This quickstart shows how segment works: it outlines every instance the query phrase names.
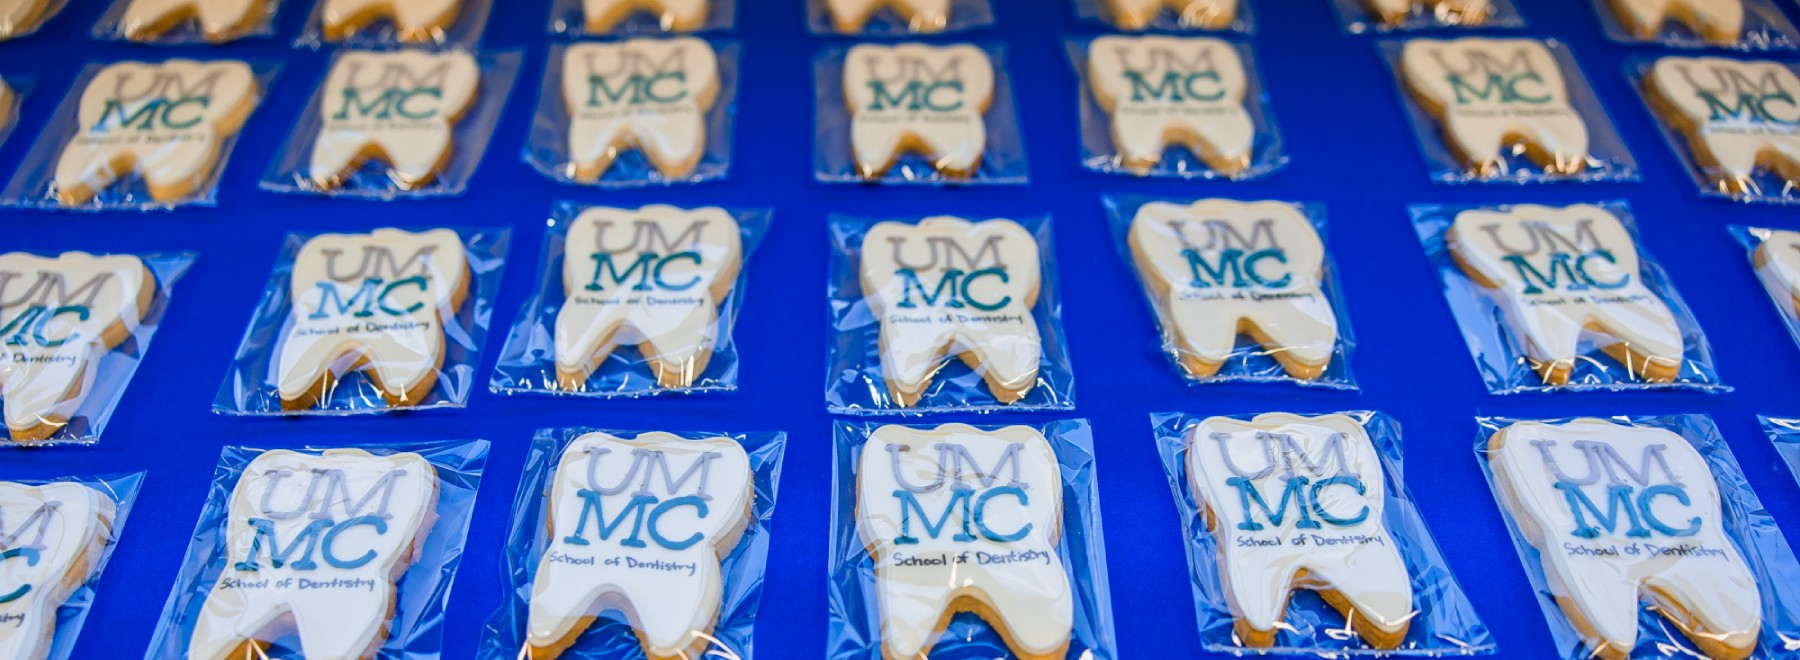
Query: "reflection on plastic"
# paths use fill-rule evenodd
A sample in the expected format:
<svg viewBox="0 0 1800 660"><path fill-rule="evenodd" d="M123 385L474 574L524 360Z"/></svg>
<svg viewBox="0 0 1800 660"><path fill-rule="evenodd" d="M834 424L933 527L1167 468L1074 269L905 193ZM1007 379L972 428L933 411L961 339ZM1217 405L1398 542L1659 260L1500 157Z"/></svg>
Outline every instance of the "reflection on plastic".
<svg viewBox="0 0 1800 660"><path fill-rule="evenodd" d="M0 657L45 660L67 660L82 630L102 572L120 538L144 477L142 473L87 477L68 477L39 481L0 482L0 531L11 547L0 553L0 582L10 589L0 604L0 619L10 622L0 633Z"/></svg>

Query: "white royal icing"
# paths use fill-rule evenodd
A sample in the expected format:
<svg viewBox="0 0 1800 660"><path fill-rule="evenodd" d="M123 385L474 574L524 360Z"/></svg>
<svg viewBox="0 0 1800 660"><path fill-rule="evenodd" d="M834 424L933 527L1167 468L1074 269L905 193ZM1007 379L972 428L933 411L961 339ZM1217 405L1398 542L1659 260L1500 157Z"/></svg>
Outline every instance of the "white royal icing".
<svg viewBox="0 0 1800 660"><path fill-rule="evenodd" d="M5 39L27 31L36 26L43 18L51 3L51 0L0 0L0 39Z"/></svg>
<svg viewBox="0 0 1800 660"><path fill-rule="evenodd" d="M355 31L379 19L385 18L392 21L398 33L398 40L405 42L428 42L441 40L443 31L453 23L460 12L462 0L325 0L322 12L323 30L329 40L342 40Z"/></svg>
<svg viewBox="0 0 1800 660"><path fill-rule="evenodd" d="M825 0L825 5L834 27L838 32L848 34L860 33L877 12L884 9L890 10L906 23L908 32L925 33L941 32L948 27L951 10L951 0Z"/></svg>
<svg viewBox="0 0 1800 660"><path fill-rule="evenodd" d="M877 428L862 446L856 482L858 530L873 560L883 656L890 658L926 658L952 612L977 611L1017 655L1034 658L1062 657L1071 637L1074 600L1058 546L1062 515L1062 485L1057 457L1046 437L1033 428L1016 425L988 432L957 423L929 429L890 425Z"/></svg>
<svg viewBox="0 0 1800 660"><path fill-rule="evenodd" d="M71 251L53 258L21 253L0 254L0 372L0 401L7 427L15 441L41 440L61 429L76 413L98 380L96 371L102 355L126 340L144 318L157 290L154 276L135 255L97 256Z"/></svg>
<svg viewBox="0 0 1800 660"><path fill-rule="evenodd" d="M579 181L594 181L604 174L623 150L638 149L664 177L675 179L690 176L707 149L707 115L717 99L720 84L717 54L707 42L690 36L664 39L644 38L619 42L572 44L564 51L561 88L569 119L568 136L571 161L569 176Z"/></svg>
<svg viewBox="0 0 1800 660"><path fill-rule="evenodd" d="M90 487L75 483L51 483L38 486L0 481L0 657L24 660L48 658L57 628L57 610L83 582L100 562L105 546L112 542L116 505L110 497Z"/></svg>
<svg viewBox="0 0 1800 660"><path fill-rule="evenodd" d="M266 0L131 0L120 20L126 38L134 40L149 40L190 20L195 21L206 39L215 42L228 40L247 29L263 16L268 4Z"/></svg>
<svg viewBox="0 0 1800 660"><path fill-rule="evenodd" d="M1569 86L1558 61L1543 41L1528 39L1495 39L1467 37L1453 40L1413 39L1404 42L1399 64L1405 84L1441 121L1443 141L1482 176L1505 174L1509 166L1504 155L1524 146L1524 154L1550 173L1571 174L1587 167L1590 132L1581 115L1571 106Z"/></svg>
<svg viewBox="0 0 1800 660"><path fill-rule="evenodd" d="M603 33L611 31L619 22L640 11L654 13L663 30L684 32L697 30L704 26L710 10L712 0L582 0L587 31L591 33Z"/></svg>
<svg viewBox="0 0 1800 660"><path fill-rule="evenodd" d="M1229 174L1247 169L1256 135L1255 125L1244 104L1248 85L1247 73L1234 45L1214 38L1142 37L1106 36L1094 39L1088 50L1089 84L1101 108L1111 117L1111 136L1125 166L1140 173L1157 165L1169 143L1184 145L1211 168Z"/></svg>
<svg viewBox="0 0 1800 660"><path fill-rule="evenodd" d="M1745 7L1742 0L1610 0L1613 9L1629 32L1641 39L1654 38L1666 22L1677 21L1712 42L1728 44L1739 40L1744 27Z"/></svg>
<svg viewBox="0 0 1800 660"><path fill-rule="evenodd" d="M1708 57L1668 57L1657 59L1646 82L1654 98L1664 106L1663 116L1686 135L1688 144L1703 167L1719 170L1717 184L1729 190L1756 191L1760 186L1751 179L1760 167L1768 168L1791 185L1800 178L1800 109L1794 100L1800 97L1800 79L1786 64L1772 61L1750 61Z"/></svg>
<svg viewBox="0 0 1800 660"><path fill-rule="evenodd" d="M978 167L986 148L987 134L984 116L994 93L995 73L992 61L981 48L965 44L941 46L918 44L881 45L863 44L850 48L844 64L843 85L851 121L851 147L859 175L868 179L881 178L903 152L917 152L931 159L931 166L948 176L967 176Z"/></svg>
<svg viewBox="0 0 1800 660"><path fill-rule="evenodd" d="M583 632L591 618L611 609L625 613L650 658L701 658L716 641L711 634L719 614L723 584L721 561L734 550L752 515L753 476L745 450L726 436L692 441L662 432L644 433L630 439L594 431L577 438L564 450L549 488L549 540L532 585L527 631L532 658L554 658Z"/></svg>
<svg viewBox="0 0 1800 660"><path fill-rule="evenodd" d="M1384 24L1401 24L1417 10L1425 9L1440 22L1451 24L1476 25L1484 23L1493 10L1492 0L1363 0L1366 5L1381 18Z"/></svg>
<svg viewBox="0 0 1800 660"><path fill-rule="evenodd" d="M411 189L429 183L450 159L455 125L475 99L481 75L475 57L463 52L434 53L422 51L352 52L340 54L326 80L318 112L321 123L312 151L310 179L321 188L335 188L369 156L390 163L389 177L402 189Z"/></svg>
<svg viewBox="0 0 1800 660"><path fill-rule="evenodd" d="M1131 30L1145 30L1165 7L1175 14L1181 25L1211 29L1219 29L1229 26L1237 17L1239 0L1104 0L1115 24L1124 29Z"/></svg>

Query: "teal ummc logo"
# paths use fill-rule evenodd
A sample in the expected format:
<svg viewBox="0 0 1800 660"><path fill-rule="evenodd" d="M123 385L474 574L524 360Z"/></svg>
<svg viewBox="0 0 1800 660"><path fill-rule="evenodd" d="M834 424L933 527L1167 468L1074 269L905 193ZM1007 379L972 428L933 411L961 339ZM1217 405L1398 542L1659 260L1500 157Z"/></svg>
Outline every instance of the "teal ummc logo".
<svg viewBox="0 0 1800 660"><path fill-rule="evenodd" d="M900 237L889 237L895 264L901 266L894 272L901 282L903 296L896 306L905 309L922 307L959 309L968 308L983 311L993 311L1010 304L1014 298L1003 293L996 297L984 297L972 291L972 285L988 280L1001 284L1010 283L1011 277L1001 255L1002 236L988 236L972 253L960 243L949 237L926 237L928 259L909 262L904 256L907 239ZM932 273L941 273L934 282L930 278Z"/></svg>
<svg viewBox="0 0 1800 660"><path fill-rule="evenodd" d="M320 295L317 306L306 318L314 320L343 316L367 318L379 315L404 316L423 309L430 285L429 263L436 246L422 247L402 261L386 246L365 246L361 251L359 264L351 269L342 269L343 250L324 250L327 279L314 284ZM340 286L349 287L350 293L346 296Z"/></svg>
<svg viewBox="0 0 1800 660"><path fill-rule="evenodd" d="M591 446L588 450L586 486L576 493L582 504L575 531L560 540L565 544L584 546L618 537L617 543L623 547L646 548L650 543L667 550L683 550L703 540L705 536L697 531L679 539L668 536L661 525L662 517L680 509L690 509L694 518L705 519L710 513L709 503L712 498L707 492L712 462L724 456L719 452L702 453L678 475L671 471L665 451L639 448L632 450L630 468L614 485L603 485L598 477L599 467L612 449ZM622 508L609 515L603 498L630 493L630 497ZM663 494L684 493L689 480L696 482L691 494L664 497L650 487L660 473Z"/></svg>
<svg viewBox="0 0 1800 660"><path fill-rule="evenodd" d="M90 130L101 132L116 130L154 131L159 130L181 130L196 127L203 121L210 107L214 89L224 72L214 72L191 82L173 74L160 72L151 75L142 92L126 92L136 75L118 74L111 82L114 90L105 99L101 113Z"/></svg>
<svg viewBox="0 0 1800 660"><path fill-rule="evenodd" d="M698 273L679 278L664 273L671 266L700 267L703 263L703 256L696 249L676 247L697 245L708 223L704 221L692 222L671 240L660 223L641 220L632 223L632 236L629 242L618 245L608 245L604 237L614 223L601 222L596 233L596 246L586 257L593 263L591 276L583 287L587 291L596 292L623 287L638 291L685 291L699 284L703 278ZM564 258L580 258L577 253Z"/></svg>
<svg viewBox="0 0 1800 660"><path fill-rule="evenodd" d="M601 66L597 54L587 54L584 59L587 76L587 92L583 103L589 108L675 103L687 99L690 94L685 66L686 49L675 49L659 60L635 50L628 50L621 54L611 66Z"/></svg>
<svg viewBox="0 0 1800 660"><path fill-rule="evenodd" d="M863 63L869 70L870 111L954 112L963 109L966 103L964 82L960 70L961 58L951 58L935 69L923 58L899 57L893 64L893 72L884 75L876 58L868 58Z"/></svg>
<svg viewBox="0 0 1800 660"><path fill-rule="evenodd" d="M1523 293L1530 295L1560 292L1606 291L1624 288L1631 283L1632 274L1617 272L1618 259L1613 250L1603 245L1593 230L1591 220L1584 219L1577 223L1572 233L1566 233L1547 223L1531 221L1516 224L1523 231L1509 231L1510 238L1502 236L1502 224L1490 224L1479 227L1504 254L1502 260L1513 268Z"/></svg>
<svg viewBox="0 0 1800 660"><path fill-rule="evenodd" d="M1553 486L1562 495L1573 518L1572 536L1585 539L1599 538L1602 533L1623 535L1632 538L1650 538L1656 535L1679 538L1697 535L1701 528L1701 517L1677 513L1693 504L1685 485L1673 472L1663 454L1667 447L1659 444L1643 446L1635 464L1608 443L1580 440L1570 443L1584 460L1584 465L1566 465L1552 454L1558 440L1532 440L1555 479ZM1578 473L1571 475L1570 470L1578 467ZM1591 494L1600 494L1598 502Z"/></svg>
<svg viewBox="0 0 1800 660"><path fill-rule="evenodd" d="M914 545L920 543L920 535L935 539L947 532L955 542L973 542L979 539L1004 543L1024 539L1034 527L1028 522L1015 529L996 529L987 516L987 507L997 500L1011 500L1019 506L1029 506L1028 485L1020 480L1020 453L1024 445L1012 444L989 466L982 466L963 445L942 442L931 445L939 454L930 483L915 483L905 476L913 470L905 469L903 454L912 450L907 445L887 444L893 478L899 486L892 494L900 503L899 535L893 540L896 545ZM940 511L929 511L918 499L918 494L934 492L948 488L951 496ZM972 482L964 479L964 475L974 477Z"/></svg>
<svg viewBox="0 0 1800 660"><path fill-rule="evenodd" d="M1189 287L1196 289L1221 288L1248 288L1283 289L1293 283L1292 273L1287 269L1288 259L1286 251L1277 240L1272 219L1260 219L1250 224L1247 236L1238 224L1220 220L1190 221L1170 221L1171 230L1180 238L1190 274Z"/></svg>
<svg viewBox="0 0 1800 660"><path fill-rule="evenodd" d="M79 333L72 331L62 334L60 328L89 320L97 298L115 275L101 272L83 282L69 282L62 273L47 271L32 273L0 270L0 343L9 346L32 346L54 348L80 338Z"/></svg>
<svg viewBox="0 0 1800 660"><path fill-rule="evenodd" d="M1332 433L1316 453L1310 454L1290 435L1282 433L1257 433L1255 440L1259 443L1264 459L1262 466L1243 466L1234 461L1226 443L1231 440L1231 434L1215 433L1208 437L1216 442L1225 466L1232 475L1224 483L1237 491L1243 515L1236 528L1245 531L1261 531L1267 526L1282 527L1292 515L1295 529L1321 529L1325 526L1351 526L1360 524L1370 516L1370 508L1364 503L1354 514L1340 515L1327 510L1325 503L1345 496L1359 502L1369 493L1365 482L1350 466L1344 446L1345 439L1342 433ZM1257 486L1270 478L1281 486L1280 496L1273 504ZM1341 496L1335 494L1345 490L1351 495Z"/></svg>
<svg viewBox="0 0 1800 660"><path fill-rule="evenodd" d="M260 571L265 561L271 568L310 571L318 568L320 560L335 569L359 569L377 558L377 552L371 548L357 554L353 549L339 546L340 535L364 528L378 536L386 535L392 516L389 509L395 489L407 474L406 469L394 469L385 473L360 494L353 491L343 470L312 470L303 476L291 471L275 470L267 473L267 487L256 509L261 515L246 519L254 534L245 558L233 566L238 571ZM281 481L291 478L309 478L305 495L293 509L277 510L272 501ZM309 522L284 543L277 528L278 522L303 518Z"/></svg>
<svg viewBox="0 0 1800 660"><path fill-rule="evenodd" d="M1477 104L1546 104L1554 100L1555 94L1548 85L1542 73L1533 66L1527 48L1518 48L1510 58L1503 59L1483 52L1470 52L1460 66L1452 64L1441 49L1430 54L1445 73L1445 78L1453 92L1458 105Z"/></svg>

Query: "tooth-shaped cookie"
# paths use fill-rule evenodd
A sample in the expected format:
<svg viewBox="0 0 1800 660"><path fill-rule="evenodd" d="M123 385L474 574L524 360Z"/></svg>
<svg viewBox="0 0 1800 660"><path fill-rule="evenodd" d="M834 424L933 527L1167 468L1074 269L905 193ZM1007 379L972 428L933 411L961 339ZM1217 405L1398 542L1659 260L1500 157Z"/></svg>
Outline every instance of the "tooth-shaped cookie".
<svg viewBox="0 0 1800 660"><path fill-rule="evenodd" d="M708 43L692 36L664 39L643 38L611 43L571 44L564 52L561 86L569 119L568 134L571 162L567 175L583 183L598 180L609 168L622 150L638 149L665 178L676 179L691 175L706 151L707 115L716 100L720 86L717 55Z"/></svg>
<svg viewBox="0 0 1800 660"><path fill-rule="evenodd" d="M1710 43L1731 44L1740 40L1743 31L1745 15L1743 0L1610 0L1614 12L1627 30L1637 38L1646 40L1655 38L1667 21L1678 21Z"/></svg>
<svg viewBox="0 0 1800 660"><path fill-rule="evenodd" d="M51 0L0 0L0 41L21 34L34 28L44 19L51 5Z"/></svg>
<svg viewBox="0 0 1800 660"><path fill-rule="evenodd" d="M1786 64L1772 61L1752 61L1707 57L1669 57L1658 58L1644 84L1647 97L1662 119L1683 133L1696 160L1716 178L1710 185L1729 193L1758 193L1762 187L1753 178L1759 167L1770 170L1790 187L1800 183L1800 136L1795 127L1800 117L1792 99L1800 98L1800 80Z"/></svg>
<svg viewBox="0 0 1800 660"><path fill-rule="evenodd" d="M376 21L384 18L390 20L394 25L399 41L417 43L438 41L460 13L462 0L326 0L322 12L323 33L328 41L341 41L347 39L350 35Z"/></svg>
<svg viewBox="0 0 1800 660"><path fill-rule="evenodd" d="M146 183L152 198L165 203L190 197L213 168L226 141L239 130L260 99L260 87L252 70L244 62L228 60L204 61L174 59L159 63L119 62L106 66L88 83L81 96L78 109L78 131L61 153L54 175L59 201L68 206L82 205L121 176L133 172Z"/></svg>
<svg viewBox="0 0 1800 660"><path fill-rule="evenodd" d="M1670 622L1707 656L1722 660L1743 659L1754 650L1761 627L1761 598L1756 579L1725 528L1718 483L1701 454L1680 435L1661 429L1626 425L1590 418L1559 424L1519 421L1491 437L1488 454L1498 495L1525 540L1534 546L1552 596L1596 658L1625 658L1632 653L1639 635L1640 599Z"/></svg>
<svg viewBox="0 0 1800 660"><path fill-rule="evenodd" d="M705 26L712 0L582 0L587 32L596 34L609 32L619 23L639 11L652 13L656 16L662 29L669 32L689 32L698 30Z"/></svg>
<svg viewBox="0 0 1800 660"><path fill-rule="evenodd" d="M1619 219L1603 208L1585 204L1559 208L1520 204L1508 210L1471 210L1458 213L1447 237L1452 256L1459 268L1492 296L1505 315L1506 325L1546 384L1565 384L1580 354L1578 347L1584 333L1595 332L1591 340L1634 375L1648 381L1672 381L1680 369L1684 346L1680 327L1668 306L1644 284L1635 240Z"/></svg>
<svg viewBox="0 0 1800 660"><path fill-rule="evenodd" d="M966 177L980 165L987 142L984 114L992 101L995 74L992 62L981 48L968 44L941 46L914 44L887 45L863 44L850 48L844 64L843 83L851 121L852 151L859 175L866 179L881 178L904 152L917 152L931 159L931 166L946 176Z"/></svg>
<svg viewBox="0 0 1800 660"><path fill-rule="evenodd" d="M708 657L722 596L721 560L730 554L753 517L753 475L744 448L728 437L688 440L658 431L627 439L595 431L579 437L564 450L549 488L549 541L534 578L527 627L528 658L553 660L574 644L600 613L614 609L627 616L646 655L654 660L673 660Z"/></svg>
<svg viewBox="0 0 1800 660"><path fill-rule="evenodd" d="M558 384L565 390L580 391L591 373L620 345L637 345L663 387L687 387L707 368L718 333L718 306L736 282L741 256L739 227L730 213L715 207L690 210L653 204L639 209L592 208L583 212L570 224L563 262L564 303L557 315L555 338Z"/></svg>
<svg viewBox="0 0 1800 660"><path fill-rule="evenodd" d="M278 389L284 409L305 409L327 399L338 378L350 370L365 370L390 406L417 405L436 383L444 357L444 321L455 318L469 290L469 272L463 242L454 230L436 229L418 233L379 228L370 234L321 234L306 241L293 263L290 288L293 306L276 360Z"/></svg>
<svg viewBox="0 0 1800 660"><path fill-rule="evenodd" d="M1139 37L1107 36L1094 39L1088 50L1088 75L1091 89L1099 106L1111 117L1111 136L1125 168L1142 175L1160 162L1169 143L1182 144L1217 172L1232 174L1247 169L1256 135L1254 123L1244 105L1248 79L1238 51L1229 43L1213 38Z"/></svg>
<svg viewBox="0 0 1800 660"><path fill-rule="evenodd" d="M1127 233L1131 253L1184 368L1195 377L1211 377L1232 354L1240 335L1249 335L1294 378L1313 379L1321 375L1332 358L1337 342L1337 322L1331 302L1323 293L1324 247L1307 217L1294 206L1280 202L1242 202L1212 199L1184 205L1156 201L1140 207Z"/></svg>
<svg viewBox="0 0 1800 660"><path fill-rule="evenodd" d="M0 657L21 660L39 660L49 656L57 627L57 610L89 577L103 555L105 546L112 542L116 507L111 498L87 486L75 483L54 483L37 486L0 481Z"/></svg>
<svg viewBox="0 0 1800 660"><path fill-rule="evenodd" d="M1259 415L1249 422L1223 417L1208 418L1190 432L1187 459L1190 487L1220 545L1218 573L1236 622L1236 633L1246 647L1273 646L1293 590L1313 590L1344 615L1349 626L1376 648L1393 649L1404 639L1415 610L1409 572L1385 523L1386 477L1380 456L1360 422L1343 414L1311 417L1276 413Z"/></svg>
<svg viewBox="0 0 1800 660"><path fill-rule="evenodd" d="M1479 25L1485 23L1494 10L1491 0L1362 0L1368 9L1377 15L1381 23L1390 26L1397 26L1404 23L1417 9L1427 9L1439 23L1459 25Z"/></svg>
<svg viewBox="0 0 1800 660"><path fill-rule="evenodd" d="M1443 142L1481 177L1505 175L1509 167L1504 154L1522 146L1526 157L1549 173L1574 174L1588 166L1589 131L1582 117L1571 105L1568 85L1557 59L1543 42L1529 39L1494 39L1469 37L1454 40L1410 39L1403 46L1399 64L1405 87L1440 121Z"/></svg>
<svg viewBox="0 0 1800 660"><path fill-rule="evenodd" d="M1181 25L1205 29L1222 29L1230 26L1236 18L1240 0L1102 0L1115 24L1125 30L1145 30L1165 7L1175 14Z"/></svg>
<svg viewBox="0 0 1800 660"><path fill-rule="evenodd" d="M326 81L318 111L321 123L312 151L310 179L322 189L336 188L368 158L380 159L390 164L389 176L397 187L407 191L430 183L451 157L454 127L475 100L481 73L473 56L463 52L434 53L412 50L385 52L350 51L338 56Z"/></svg>
<svg viewBox="0 0 1800 660"><path fill-rule="evenodd" d="M76 413L97 381L98 359L129 338L147 313L157 290L154 275L134 255L97 256L72 251L53 258L21 253L0 254L0 402L8 431L15 442L43 440L60 431Z"/></svg>
<svg viewBox="0 0 1800 660"><path fill-rule="evenodd" d="M1786 296L1784 304L1778 303L1786 314L1793 315L1800 307L1800 232L1780 230L1771 230L1753 252L1753 262L1758 274L1771 294L1782 300L1781 296Z"/></svg>
<svg viewBox="0 0 1800 660"><path fill-rule="evenodd" d="M262 650L284 636L298 635L300 652L311 660L350 660L373 657L390 634L399 578L414 561L436 521L438 481L434 466L416 453L377 456L359 449L332 449L316 455L282 450L267 451L250 462L231 493L223 535L226 562L193 624L187 656L191 660L221 660L263 657Z"/></svg>
<svg viewBox="0 0 1800 660"><path fill-rule="evenodd" d="M1035 429L1018 425L990 431L951 423L932 429L890 425L877 428L863 445L856 472L856 516L859 533L873 559L883 655L887 658L926 658L954 613L972 612L985 619L1017 657L1033 660L1063 658L1071 637L1074 597L1058 548L1062 515L1062 485L1057 458L1047 439Z"/></svg>
<svg viewBox="0 0 1800 660"><path fill-rule="evenodd" d="M125 38L136 41L147 41L190 21L195 21L206 40L217 43L231 40L251 28L264 17L268 2L264 0L131 0L120 21Z"/></svg>
<svg viewBox="0 0 1800 660"><path fill-rule="evenodd" d="M937 216L912 224L885 222L873 226L862 241L860 280L866 302L879 320L880 363L887 388L895 404L907 408L917 403L951 353L981 374L995 398L1006 404L1020 400L1035 386L1042 353L1041 341L1033 311L1039 290L1041 266L1037 242L1030 232L1011 220L996 219L973 223L960 218Z"/></svg>
<svg viewBox="0 0 1800 660"><path fill-rule="evenodd" d="M918 33L933 33L942 31L948 27L951 9L951 0L825 0L825 4L834 28L840 33L853 34L862 32L871 18L882 9L890 10L907 23L906 31Z"/></svg>

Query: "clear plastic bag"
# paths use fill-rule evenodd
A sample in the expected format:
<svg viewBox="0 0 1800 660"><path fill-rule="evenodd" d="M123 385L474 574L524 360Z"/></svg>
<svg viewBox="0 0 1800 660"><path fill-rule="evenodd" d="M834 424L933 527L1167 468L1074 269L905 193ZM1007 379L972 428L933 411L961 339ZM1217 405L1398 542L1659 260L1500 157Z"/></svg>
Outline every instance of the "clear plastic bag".
<svg viewBox="0 0 1800 660"><path fill-rule="evenodd" d="M1759 416L1763 429L1770 437L1783 462L1794 476L1797 482L1800 482L1800 420Z"/></svg>
<svg viewBox="0 0 1800 660"><path fill-rule="evenodd" d="M1169 357L1177 372L1191 383L1238 382L1275 382L1358 390L1349 365L1356 344L1325 244L1325 211L1323 206L1274 201L1246 202L1222 199L1186 200L1108 195L1103 198L1121 256L1137 275L1161 332L1160 351Z"/></svg>
<svg viewBox="0 0 1800 660"><path fill-rule="evenodd" d="M0 602L0 619L11 628L4 648L9 657L48 660L69 660L96 596L98 580L123 532L146 473L131 474L56 478L47 480L0 481L0 535L7 539L8 548L0 552L0 575L10 590Z"/></svg>
<svg viewBox="0 0 1800 660"><path fill-rule="evenodd" d="M848 48L828 48L813 61L816 100L815 179L827 183L946 184L1027 184L1029 169L1002 47L976 44L864 43Z"/></svg>
<svg viewBox="0 0 1800 660"><path fill-rule="evenodd" d="M1627 71L1670 146L1689 171L1701 195L1745 202L1800 204L1800 160L1790 154L1797 139L1794 125L1800 114L1792 110L1793 98L1800 94L1800 67L1781 61L1677 55L1638 60L1627 65Z"/></svg>
<svg viewBox="0 0 1800 660"><path fill-rule="evenodd" d="M1195 31L1228 32L1245 35L1255 34L1255 20L1251 0L1187 0L1177 3L1166 0L1073 0L1077 16L1086 21L1101 23L1125 32L1152 31Z"/></svg>
<svg viewBox="0 0 1800 660"><path fill-rule="evenodd" d="M1751 264L1758 278L1764 286L1775 308L1796 344L1800 346L1800 232L1766 228L1731 225L1729 230L1748 252Z"/></svg>
<svg viewBox="0 0 1800 660"><path fill-rule="evenodd" d="M990 0L807 0L808 28L814 35L886 37L931 35L971 30L993 26L996 20Z"/></svg>
<svg viewBox="0 0 1800 660"><path fill-rule="evenodd" d="M878 221L833 215L828 223L833 242L829 287L833 336L826 385L826 405L832 413L853 415L1062 410L1073 410L1073 380L1062 324L1049 217L976 219L942 216Z"/></svg>
<svg viewBox="0 0 1800 660"><path fill-rule="evenodd" d="M1550 630L1550 637L1563 660L1582 660L1598 657L1643 658L1791 657L1800 632L1800 563L1753 491L1711 419L1703 415L1530 420L1479 417L1476 451Z"/></svg>
<svg viewBox="0 0 1800 660"><path fill-rule="evenodd" d="M463 193L485 151L518 72L522 53L516 50L473 53L458 51L395 50L391 51L338 51L281 153L259 184L264 190L381 199L458 195Z"/></svg>
<svg viewBox="0 0 1800 660"><path fill-rule="evenodd" d="M1625 201L1611 201L1562 207L1530 205L1466 206L1418 205L1410 207L1415 228L1428 257L1443 282L1444 293L1488 390L1496 395L1529 392L1660 389L1725 392L1731 389L1720 382L1708 340L1658 261L1643 251L1636 238L1636 221Z"/></svg>
<svg viewBox="0 0 1800 660"><path fill-rule="evenodd" d="M174 45L223 44L243 39L271 37L275 32L274 21L282 0L230 0L226 2L198 2L191 0L114 0L92 31L92 37L97 40L124 41L142 44Z"/></svg>
<svg viewBox="0 0 1800 660"><path fill-rule="evenodd" d="M0 74L0 146L4 146L7 139L18 125L20 113L23 107L24 100L31 92L36 84L36 76L20 74Z"/></svg>
<svg viewBox="0 0 1800 660"><path fill-rule="evenodd" d="M830 623L825 657L831 660L929 657L940 660L1015 657L1109 660L1117 657L1091 434L1087 420L1074 419L1033 426L910 426L838 422L835 431L829 586Z"/></svg>
<svg viewBox="0 0 1800 660"><path fill-rule="evenodd" d="M778 432L736 434L605 431L581 428L540 430L531 444L514 506L502 576L509 598L488 620L476 658L495 660L552 656L572 660L621 660L648 657L751 659L753 625L761 600L786 434ZM646 477L659 466L669 471L664 481L646 481L640 490L628 490L641 466ZM641 526L618 526L635 508Z"/></svg>
<svg viewBox="0 0 1800 660"><path fill-rule="evenodd" d="M635 35L729 31L735 29L738 0L551 0L549 33L566 36Z"/></svg>
<svg viewBox="0 0 1800 660"><path fill-rule="evenodd" d="M238 415L338 415L380 413L409 409L463 407L476 383L475 372L486 337L510 239L510 229L381 228L368 233L289 234L237 354L212 406L215 413Z"/></svg>
<svg viewBox="0 0 1800 660"><path fill-rule="evenodd" d="M0 12L0 42L28 36L35 33L43 24L60 13L69 0L26 0L11 5L5 10Z"/></svg>
<svg viewBox="0 0 1800 660"><path fill-rule="evenodd" d="M479 45L495 0L318 0L304 28L294 44L298 48L321 49L327 47L378 48L413 46L475 50Z"/></svg>
<svg viewBox="0 0 1800 660"><path fill-rule="evenodd" d="M281 660L323 657L425 660L441 656L445 604L463 552L489 447L485 440L266 450L239 446L225 446L203 509L146 656L147 660L245 656Z"/></svg>
<svg viewBox="0 0 1800 660"><path fill-rule="evenodd" d="M1316 416L1283 413L1205 418L1179 413L1152 413L1156 445L1181 515L1202 644L1207 651L1241 655L1278 654L1339 658L1358 656L1444 657L1494 653L1495 642L1450 569L1401 479L1403 460L1399 424L1380 412L1350 412ZM1277 453L1284 457L1286 469L1277 465Z"/></svg>
<svg viewBox="0 0 1800 660"><path fill-rule="evenodd" d="M1347 32L1353 34L1456 28L1460 29L1525 28L1525 21L1511 0L1330 0Z"/></svg>
<svg viewBox="0 0 1800 660"><path fill-rule="evenodd" d="M491 391L508 394L529 392L590 397L635 397L674 393L734 391L737 385L738 358L732 332L745 290L746 264L770 225L770 210L730 210L714 207L687 209L664 205L627 209L559 202L552 212L541 255L538 289L520 311L490 381ZM574 253L568 251L572 241L592 246Z"/></svg>
<svg viewBox="0 0 1800 660"><path fill-rule="evenodd" d="M1746 51L1800 50L1800 32L1785 16L1773 0L1735 0L1729 3L1669 3L1662 7L1620 0L1591 0L1606 37L1616 42L1628 44L1650 43L1673 48L1716 48Z"/></svg>

